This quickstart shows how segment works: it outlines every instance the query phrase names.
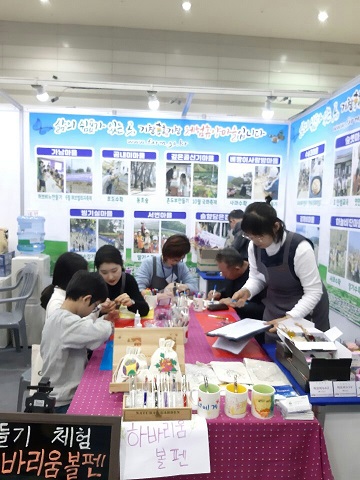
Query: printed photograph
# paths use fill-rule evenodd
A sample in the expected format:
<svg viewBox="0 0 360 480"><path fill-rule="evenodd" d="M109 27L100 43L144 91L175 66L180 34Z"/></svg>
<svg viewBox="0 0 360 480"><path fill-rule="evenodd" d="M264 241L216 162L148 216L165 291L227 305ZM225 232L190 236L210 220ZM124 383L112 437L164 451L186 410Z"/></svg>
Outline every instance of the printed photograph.
<svg viewBox="0 0 360 480"><path fill-rule="evenodd" d="M191 190L191 164L181 163L166 163L166 196L179 197L189 197Z"/></svg>
<svg viewBox="0 0 360 480"><path fill-rule="evenodd" d="M60 193L64 193L64 162L59 160L37 157L37 192Z"/></svg>
<svg viewBox="0 0 360 480"><path fill-rule="evenodd" d="M310 197L309 196L309 192L310 172L310 159L307 159L303 161L300 161L300 166L298 182L297 197L298 199L302 199Z"/></svg>
<svg viewBox="0 0 360 480"><path fill-rule="evenodd" d="M186 225L184 221L178 220L162 220L160 223L161 246L162 247L167 239L168 238L173 235L177 234L181 234L186 235Z"/></svg>
<svg viewBox="0 0 360 480"><path fill-rule="evenodd" d="M133 253L159 253L160 248L159 239L160 224L160 220L149 220L145 219L143 220L135 219L134 224L134 230Z"/></svg>
<svg viewBox="0 0 360 480"><path fill-rule="evenodd" d="M352 162L352 149L347 150L343 150L336 152L336 156L334 168L334 173L333 196L336 197L341 197L350 195L351 174Z"/></svg>
<svg viewBox="0 0 360 480"><path fill-rule="evenodd" d="M360 284L360 232L353 231L349 231L349 241L346 278L355 283Z"/></svg>
<svg viewBox="0 0 360 480"><path fill-rule="evenodd" d="M92 168L91 159L71 158L67 158L66 163L66 193L73 193L77 194L83 193L92 194Z"/></svg>
<svg viewBox="0 0 360 480"><path fill-rule="evenodd" d="M92 219L79 218L79 219L73 217L70 221L70 251L79 253L86 252L96 252L96 220Z"/></svg>
<svg viewBox="0 0 360 480"><path fill-rule="evenodd" d="M264 166L260 165L255 167L254 192L254 200L264 200L266 196L270 196L274 200L278 200L279 178L280 172L280 168L276 166Z"/></svg>
<svg viewBox="0 0 360 480"><path fill-rule="evenodd" d="M320 230L319 226L314 225L302 224L297 224L296 228L296 232L302 235L308 239L312 242L317 262L318 261L319 243L319 238Z"/></svg>
<svg viewBox="0 0 360 480"><path fill-rule="evenodd" d="M356 196L360 194L360 144L357 144L353 146L352 176L352 195Z"/></svg>
<svg viewBox="0 0 360 480"><path fill-rule="evenodd" d="M309 198L321 198L322 196L323 169L324 159L324 155L320 155L310 160L311 167L310 172L310 177L309 186L310 184L309 193Z"/></svg>
<svg viewBox="0 0 360 480"><path fill-rule="evenodd" d="M98 248L104 245L112 245L122 253L124 252L124 220L104 219L98 219Z"/></svg>
<svg viewBox="0 0 360 480"><path fill-rule="evenodd" d="M330 229L330 242L329 261L328 272L339 276L345 278L346 259L348 232L347 230Z"/></svg>
<svg viewBox="0 0 360 480"><path fill-rule="evenodd" d="M218 174L218 166L214 164L195 163L193 167L193 197L212 198L217 198Z"/></svg>
<svg viewBox="0 0 360 480"><path fill-rule="evenodd" d="M147 196L156 195L156 162L131 161L130 182L130 194L133 195Z"/></svg>
<svg viewBox="0 0 360 480"><path fill-rule="evenodd" d="M129 187L128 188L129 166L129 161L124 161L116 160L112 159L103 161L102 168L102 194L109 195L128 195Z"/></svg>
<svg viewBox="0 0 360 480"><path fill-rule="evenodd" d="M248 165L236 164L227 164L227 198L236 198L251 199L252 195L253 167L249 167Z"/></svg>

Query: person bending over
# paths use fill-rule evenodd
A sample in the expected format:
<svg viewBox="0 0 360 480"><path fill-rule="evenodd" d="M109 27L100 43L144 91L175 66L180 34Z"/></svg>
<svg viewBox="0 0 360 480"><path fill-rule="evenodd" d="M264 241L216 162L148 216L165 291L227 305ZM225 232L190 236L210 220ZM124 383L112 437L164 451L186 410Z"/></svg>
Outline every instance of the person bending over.
<svg viewBox="0 0 360 480"><path fill-rule="evenodd" d="M56 398L55 413L66 413L84 372L87 362L87 349L96 349L111 336L113 330L112 323L98 316L98 312L91 314L97 306L107 298L107 285L98 273L81 270L74 274L66 289L66 297L61 308L57 309L47 320L43 330L40 351L43 362L42 375L49 378L54 391L50 394Z"/></svg>
<svg viewBox="0 0 360 480"><path fill-rule="evenodd" d="M239 253L234 248L230 247L221 250L217 253L216 258L219 270L226 279L222 289L214 292L212 289L208 294L208 299L211 300L214 295L214 299L231 306L235 306L236 302L233 301L232 297L237 291L243 287L249 276L249 262L243 259ZM260 320L263 318L264 308L265 308L262 300L265 296L266 291L264 291L254 297L241 308L234 307L240 318L251 318Z"/></svg>
<svg viewBox="0 0 360 480"><path fill-rule="evenodd" d="M287 230L283 221L278 218L276 210L267 202L255 202L247 206L242 223L244 233L250 241L249 248L249 278L243 287L233 295L233 299L237 301L236 306L241 307L249 300L267 287L267 295L264 301L265 309L263 319L273 326L269 332L274 332L279 322L289 318L305 318L313 322L319 330L326 331L329 327L329 301L327 292L320 278L314 251L310 242L303 236Z"/></svg>

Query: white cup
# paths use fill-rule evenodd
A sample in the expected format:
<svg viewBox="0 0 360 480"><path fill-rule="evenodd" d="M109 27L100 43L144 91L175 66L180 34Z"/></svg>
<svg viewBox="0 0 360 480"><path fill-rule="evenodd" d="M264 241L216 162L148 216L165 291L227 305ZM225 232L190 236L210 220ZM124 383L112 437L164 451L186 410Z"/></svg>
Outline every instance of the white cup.
<svg viewBox="0 0 360 480"><path fill-rule="evenodd" d="M236 392L234 383L226 385L225 396L225 413L228 417L233 418L242 418L246 416L247 403L248 399L248 389L245 385L239 384L237 386Z"/></svg>
<svg viewBox="0 0 360 480"><path fill-rule="evenodd" d="M194 311L198 312L202 312L204 308L204 299L202 298L193 298L193 305Z"/></svg>
<svg viewBox="0 0 360 480"><path fill-rule="evenodd" d="M273 417L274 413L274 409L275 389L271 385L263 384L257 384L253 385L251 395L251 412L253 416L259 419L269 419Z"/></svg>
<svg viewBox="0 0 360 480"><path fill-rule="evenodd" d="M193 406L197 407L197 411L198 415L207 419L214 419L218 417L220 412L220 389L218 385L208 383L207 386L204 384L199 385L198 390L192 390L190 393L190 398ZM198 395L197 401L194 397L194 393Z"/></svg>

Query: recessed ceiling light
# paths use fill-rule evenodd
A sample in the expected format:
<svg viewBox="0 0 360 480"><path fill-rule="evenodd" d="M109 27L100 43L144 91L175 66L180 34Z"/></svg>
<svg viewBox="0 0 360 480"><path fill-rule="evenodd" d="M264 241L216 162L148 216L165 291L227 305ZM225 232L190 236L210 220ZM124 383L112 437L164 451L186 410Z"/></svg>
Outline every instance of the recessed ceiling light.
<svg viewBox="0 0 360 480"><path fill-rule="evenodd" d="M318 15L318 19L320 22L324 22L328 19L328 15L326 11L320 11Z"/></svg>
<svg viewBox="0 0 360 480"><path fill-rule="evenodd" d="M190 11L191 7L191 2L189 1L183 1L182 3L182 7L184 11Z"/></svg>
<svg viewBox="0 0 360 480"><path fill-rule="evenodd" d="M45 4L49 4L50 2L50 0L40 0L40 3Z"/></svg>

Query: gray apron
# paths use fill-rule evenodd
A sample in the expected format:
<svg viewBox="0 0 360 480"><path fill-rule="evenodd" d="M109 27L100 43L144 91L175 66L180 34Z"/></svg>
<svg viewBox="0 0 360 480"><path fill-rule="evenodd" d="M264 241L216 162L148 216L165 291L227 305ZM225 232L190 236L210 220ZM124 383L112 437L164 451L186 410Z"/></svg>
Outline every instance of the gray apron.
<svg viewBox="0 0 360 480"><path fill-rule="evenodd" d="M287 231L287 236L285 241L278 253L273 256L268 256L265 249L260 249L254 245L254 250L258 271L264 275L267 285L267 295L263 302L265 305L264 320L268 321L285 316L287 311L290 311L303 295L304 292L300 282L294 271L294 258L296 249L300 242L307 239L299 234ZM314 323L316 328L325 332L329 327L329 301L327 291L323 284L323 293L319 302L306 318Z"/></svg>
<svg viewBox="0 0 360 480"><path fill-rule="evenodd" d="M150 285L152 289L158 289L156 290L160 291L164 290L167 287L169 283L166 279L166 278L158 276L156 273L156 261L157 259L154 255L153 260L153 274ZM172 278L178 279L178 265L175 265L172 270Z"/></svg>

